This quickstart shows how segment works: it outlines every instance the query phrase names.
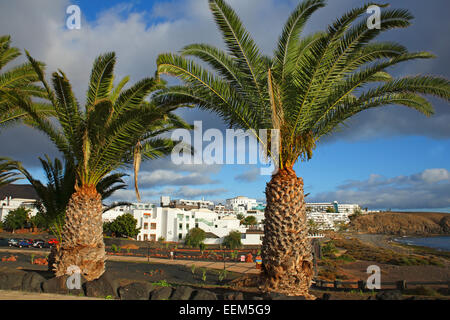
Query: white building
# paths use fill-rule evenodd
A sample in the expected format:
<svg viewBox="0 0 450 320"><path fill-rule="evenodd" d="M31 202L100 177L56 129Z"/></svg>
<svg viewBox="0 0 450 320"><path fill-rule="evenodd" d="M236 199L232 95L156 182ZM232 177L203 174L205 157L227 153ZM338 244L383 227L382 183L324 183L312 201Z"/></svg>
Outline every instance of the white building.
<svg viewBox="0 0 450 320"><path fill-rule="evenodd" d="M239 213L244 213L244 211L252 209L258 205L256 199L252 199L244 196L239 196L234 198L228 199L226 201L226 207L235 211Z"/></svg>
<svg viewBox="0 0 450 320"><path fill-rule="evenodd" d="M213 209L214 207L214 202L205 200L204 199L200 200L194 200L180 199L176 201L181 205L192 206L199 206L199 208Z"/></svg>
<svg viewBox="0 0 450 320"><path fill-rule="evenodd" d="M0 201L0 221L4 221L9 212L17 209L21 207L30 210L30 217L34 216L36 215L38 211L35 207L35 204L36 200L34 199L26 199L18 198L6 197L4 200Z"/></svg>
<svg viewBox="0 0 450 320"><path fill-rule="evenodd" d="M318 229L323 230L331 229L332 230L336 230L336 224L342 223L346 224L350 222L349 217L351 215L357 210L361 208L356 204L339 204L336 200L332 203L307 203L307 219L312 220L318 225ZM327 212L330 207L332 208L334 212Z"/></svg>
<svg viewBox="0 0 450 320"><path fill-rule="evenodd" d="M243 238L242 244L261 244L260 237L258 233L252 231L247 235L248 231L247 227L240 224L240 220L235 215L225 214L219 214L211 210L204 208L185 210L180 208L160 207L153 207L149 204L141 208L137 208L137 203L130 206L119 206L103 214L103 221L111 221L123 214L127 213L131 213L137 221L137 228L141 230L137 236L137 240L142 241L156 241L161 237L170 242L183 242L190 229L195 228L200 228L210 235L205 241L206 244L222 243L224 237L228 235L231 231L237 231L241 233Z"/></svg>
<svg viewBox="0 0 450 320"><path fill-rule="evenodd" d="M340 213L344 213L348 215L354 214L355 210L360 209L359 205L357 204L341 204L336 201L332 202L318 203L306 203L306 206L309 212L326 212L328 208L332 208L335 212Z"/></svg>
<svg viewBox="0 0 450 320"><path fill-rule="evenodd" d="M0 200L0 209L0 221L4 221L9 212L22 207L30 210L30 216L35 216L38 211L35 207L35 203L39 198L36 193L34 189L31 185L27 184L10 184L0 188Z"/></svg>

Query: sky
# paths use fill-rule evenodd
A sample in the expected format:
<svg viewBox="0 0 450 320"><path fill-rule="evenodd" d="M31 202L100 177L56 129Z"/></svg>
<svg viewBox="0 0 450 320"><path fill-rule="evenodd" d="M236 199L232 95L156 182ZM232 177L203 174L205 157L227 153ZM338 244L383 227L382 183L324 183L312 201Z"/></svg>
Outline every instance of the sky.
<svg viewBox="0 0 450 320"><path fill-rule="evenodd" d="M117 55L116 79L129 75L132 83L155 74L157 55L164 52L176 52L189 43L207 43L223 48L224 44L215 25L206 0L134 1L108 0L38 0L4 1L0 2L0 33L12 35L13 46L28 50L33 57L47 64L47 74L61 68L68 76L79 101L83 103L91 67L95 57L104 52L115 51ZM305 192L310 193L306 201L337 201L343 203L357 203L364 207L378 209L450 211L450 106L444 101L432 98L436 114L428 118L403 107L394 106L363 112L352 118L347 127L320 142L311 161L297 163L294 168L304 182ZM173 198L206 199L222 202L227 198L242 195L264 201L264 189L271 176L261 175L257 165L175 165L169 158L143 163L139 177L142 201L157 201L162 194ZM415 17L412 27L388 32L378 39L396 41L404 45L411 51L427 50L437 55L437 59L404 63L391 71L396 76L426 74L440 75L449 78L450 67L450 21L447 16L450 11L450 3L446 0L423 1L419 0L391 0L391 8L408 8ZM230 5L234 8L263 52L268 55L272 53L284 22L298 1L288 0L229 0ZM47 153L52 157L61 156L42 134L23 125L0 130L1 154L21 161L37 177L43 177L37 158ZM329 0L327 6L313 15L303 34L322 29L349 9L364 4L359 0ZM195 109L177 111L190 123L202 120L204 130L211 128L225 129L226 125L215 114ZM73 4L81 8L81 29L68 30L66 8ZM110 200L136 201L131 177L128 177L129 188L116 193ZM26 62L22 56L17 62Z"/></svg>

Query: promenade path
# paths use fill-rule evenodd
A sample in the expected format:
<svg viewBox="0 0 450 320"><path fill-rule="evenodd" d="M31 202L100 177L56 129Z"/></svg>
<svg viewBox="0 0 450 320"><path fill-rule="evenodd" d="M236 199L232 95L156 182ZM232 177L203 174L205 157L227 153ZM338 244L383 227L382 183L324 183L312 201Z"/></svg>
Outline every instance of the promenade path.
<svg viewBox="0 0 450 320"><path fill-rule="evenodd" d="M224 269L224 262L205 261L187 260L174 259L174 260L150 257L150 258L145 257L125 256L116 256L108 255L106 260L113 261L131 262L154 263L172 265L183 265L187 267L194 265L198 268L206 268L222 270ZM261 272L255 267L255 263L235 262L225 262L225 266L228 271L246 274L258 274ZM0 248L0 252L27 254L47 254L51 251L47 250L19 249L7 248Z"/></svg>
<svg viewBox="0 0 450 320"><path fill-rule="evenodd" d="M89 297L83 297L67 295L50 294L42 293L36 293L20 291L14 291L0 290L0 300L106 300L104 299L95 298Z"/></svg>

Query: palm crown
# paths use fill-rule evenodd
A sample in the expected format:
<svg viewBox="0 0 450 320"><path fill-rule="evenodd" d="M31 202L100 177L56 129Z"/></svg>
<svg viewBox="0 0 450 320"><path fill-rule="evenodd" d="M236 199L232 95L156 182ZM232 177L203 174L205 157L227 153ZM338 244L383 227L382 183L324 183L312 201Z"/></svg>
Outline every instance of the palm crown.
<svg viewBox="0 0 450 320"><path fill-rule="evenodd" d="M108 53L100 56L95 60L91 75L84 112L80 110L79 104L72 91L70 83L62 71L53 73L52 77L53 91L49 86L38 63L27 54L29 59L36 71L47 92L49 100L54 108L59 127L54 126L52 122L40 116L36 111L34 104L21 100L21 108L28 112L31 118L29 124L44 132L55 144L63 154L65 158L75 169L77 186L96 186L108 173L134 161L136 174L138 170L141 158L156 158L169 153L176 142L170 139L161 137L161 135L175 128L191 128L185 122L171 112L176 107L160 107L144 100L151 92L159 88L161 84L152 78L146 78L133 85L128 89L122 90L128 81L128 77L124 78L117 86L113 88L113 74L116 58L114 53Z"/></svg>
<svg viewBox="0 0 450 320"><path fill-rule="evenodd" d="M269 57L262 54L234 11L222 0L209 0L210 8L227 47L224 51L207 44L192 44L183 48L180 55L162 53L157 60L159 73L177 76L185 82L186 86L175 86L161 91L156 98L159 104L166 106L191 103L201 108L216 111L229 125L251 129L258 138L258 129L280 129L280 157L272 159L282 167L291 168L298 159L310 159L317 142L321 137L334 131L350 117L361 111L376 107L395 104L410 107L428 116L434 112L432 106L422 95L433 95L449 100L449 81L441 77L418 76L395 79L387 73L386 68L408 60L433 58L432 54L425 52L410 53L402 45L392 42L377 42L371 41L384 31L395 28L404 28L410 25L412 15L406 10L384 10L381 15L381 29L369 29L361 17L373 2L350 11L330 25L326 31L300 37L305 24L314 12L325 5L326 0L307 0L300 3L291 14L284 27L273 56ZM210 67L206 69L186 56L198 58Z"/></svg>
<svg viewBox="0 0 450 320"><path fill-rule="evenodd" d="M75 168L68 163L64 163L56 157L53 162L46 154L45 158L39 158L42 167L44 171L47 182L44 183L39 180L34 178L31 173L27 170L19 163L15 163L11 169L15 169L21 172L33 187L40 198L36 203L37 208L39 211L46 227L51 227L56 223L60 223L64 221L65 211L68 203L74 191L75 182ZM122 178L127 175L123 173L114 173L106 176L97 184L96 188L98 192L104 200L111 196L115 191L126 188L126 185Z"/></svg>
<svg viewBox="0 0 450 320"><path fill-rule="evenodd" d="M12 124L22 119L27 117L27 113L18 107L16 97L18 94L23 98L35 97L42 98L46 98L46 93L44 89L34 84L39 81L31 63L24 63L11 68L0 74L0 126ZM19 49L10 46L11 40L10 36L0 36L0 71L9 63L21 55ZM36 111L42 115L47 114L52 114L50 105L42 103L35 103ZM42 69L43 63L37 63Z"/></svg>

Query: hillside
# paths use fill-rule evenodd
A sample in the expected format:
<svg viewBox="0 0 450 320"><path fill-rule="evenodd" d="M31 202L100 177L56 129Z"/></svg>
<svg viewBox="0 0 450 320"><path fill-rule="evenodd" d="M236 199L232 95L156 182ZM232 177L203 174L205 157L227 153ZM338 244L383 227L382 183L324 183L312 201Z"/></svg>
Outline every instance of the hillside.
<svg viewBox="0 0 450 320"><path fill-rule="evenodd" d="M425 212L382 212L373 214L360 216L354 219L351 223L350 228L355 231L376 234L403 235L421 235L444 234L450 234L450 214L445 213Z"/></svg>

